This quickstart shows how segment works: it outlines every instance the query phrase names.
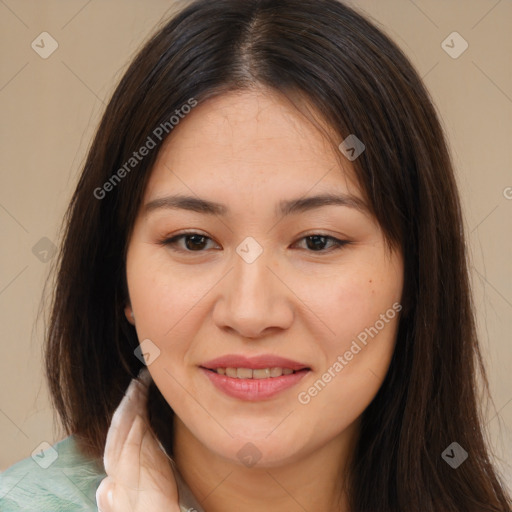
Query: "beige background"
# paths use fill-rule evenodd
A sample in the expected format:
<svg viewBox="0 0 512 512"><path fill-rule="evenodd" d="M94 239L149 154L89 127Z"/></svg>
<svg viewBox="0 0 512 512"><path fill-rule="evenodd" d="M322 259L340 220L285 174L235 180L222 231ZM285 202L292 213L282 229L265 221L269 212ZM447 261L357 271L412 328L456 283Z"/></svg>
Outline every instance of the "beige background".
<svg viewBox="0 0 512 512"><path fill-rule="evenodd" d="M74 0L0 0L1 52L3 65L0 71L0 105L2 120L0 187L0 223L2 246L0 257L0 337L3 350L0 377L0 470L29 455L43 440L53 444L64 436L54 429L41 364L42 328L35 323L43 283L51 264L35 256L32 248L45 236L57 245L59 225L98 119L123 69L137 48L174 7L170 1ZM508 0L354 0L349 3L375 20L404 50L424 78L438 108L450 142L462 196L471 253L475 299L482 344L489 371L494 406L485 411L486 423L497 456L509 465L503 470L512 488L512 379L511 375L512 287L511 257L512 209L512 74L511 70L512 40L512 2ZM456 60L445 52L441 43L456 30L470 45ZM58 43L58 49L45 60L30 45L43 32L48 32ZM454 40L454 50L459 49L461 41Z"/></svg>

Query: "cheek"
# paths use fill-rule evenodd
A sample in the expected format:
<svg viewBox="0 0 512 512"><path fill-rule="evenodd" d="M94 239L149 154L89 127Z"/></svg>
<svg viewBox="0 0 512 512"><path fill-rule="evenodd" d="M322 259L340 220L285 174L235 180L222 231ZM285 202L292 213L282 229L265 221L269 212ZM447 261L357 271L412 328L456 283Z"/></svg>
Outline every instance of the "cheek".
<svg viewBox="0 0 512 512"><path fill-rule="evenodd" d="M187 318L186 313L191 309L194 297L191 288L185 286L177 272L168 270L160 258L156 258L153 252L142 244L131 249L127 263L127 277L130 300L135 316L135 326L140 343L149 338L160 350L164 350L165 340L176 339ZM179 352L179 347L176 345L174 353Z"/></svg>
<svg viewBox="0 0 512 512"><path fill-rule="evenodd" d="M322 350L325 355L325 366L319 369L320 378L308 384L310 388L302 386L301 391L305 392L302 403L311 399L311 406L326 409L325 415L338 425L340 421L349 422L362 413L374 397L383 381L393 354L399 317L402 280L400 263L376 259L372 264L362 261L360 266L353 265L350 272L341 272L330 280L328 286L323 287L323 291L311 299L317 301L316 306L322 313L321 318L329 326L330 334L322 339ZM340 404L341 410L329 406L334 403Z"/></svg>
<svg viewBox="0 0 512 512"><path fill-rule="evenodd" d="M179 383L185 382L183 363L186 359L191 346L190 341L195 335L194 331L200 323L197 318L201 308L195 307L205 293L201 279L190 279L190 274L170 268L161 253L156 253L142 244L134 248L127 262L127 275L130 298L136 319L135 326L138 338L143 350L150 353L151 359L149 369L154 381L171 407L179 410L183 391ZM151 343L145 341L150 339Z"/></svg>
<svg viewBox="0 0 512 512"><path fill-rule="evenodd" d="M312 430L318 430L319 424L326 439L333 437L353 423L365 410L375 397L383 382L393 354L399 314L391 307L387 323L383 322L381 330L380 318L372 319L371 325L362 329L355 325L355 321L351 318L350 325L343 325L340 321L340 333L347 331L355 332L359 330L358 335L347 334L337 343L325 348L327 356L325 367L321 368L311 380L300 387L297 397L300 408L304 407L302 418L306 426Z"/></svg>
<svg viewBox="0 0 512 512"><path fill-rule="evenodd" d="M176 298L179 294L170 292L177 289L179 283L173 278L172 274L164 272L157 266L148 261L145 265L133 265L128 271L128 283L131 302L136 318L136 326L138 331L143 330L146 337L160 337L163 333L165 328L171 328L173 317L179 314L184 303L183 296L179 302Z"/></svg>
<svg viewBox="0 0 512 512"><path fill-rule="evenodd" d="M352 339L356 338L359 334L374 325L387 310L396 302L400 300L401 288L401 280L399 272L388 265L365 265L361 264L339 272L322 281L321 285L315 287L309 284L303 292L308 306L322 320L326 334L323 339L329 353L334 350L341 351L348 348Z"/></svg>

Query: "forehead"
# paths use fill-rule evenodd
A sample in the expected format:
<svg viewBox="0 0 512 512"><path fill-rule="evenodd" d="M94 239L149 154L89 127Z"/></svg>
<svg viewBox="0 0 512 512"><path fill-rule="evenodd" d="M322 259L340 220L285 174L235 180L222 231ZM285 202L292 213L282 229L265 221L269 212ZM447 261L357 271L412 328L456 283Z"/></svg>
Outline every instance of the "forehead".
<svg viewBox="0 0 512 512"><path fill-rule="evenodd" d="M198 105L176 125L162 148L152 171L145 195L146 199L178 190L182 192L195 193L203 197L213 190L243 194L260 194L266 197L285 194L289 191L291 195L336 191L360 195L350 162L342 157L323 132L281 95L264 90L235 91L217 96ZM333 135L332 129L323 125L327 133Z"/></svg>

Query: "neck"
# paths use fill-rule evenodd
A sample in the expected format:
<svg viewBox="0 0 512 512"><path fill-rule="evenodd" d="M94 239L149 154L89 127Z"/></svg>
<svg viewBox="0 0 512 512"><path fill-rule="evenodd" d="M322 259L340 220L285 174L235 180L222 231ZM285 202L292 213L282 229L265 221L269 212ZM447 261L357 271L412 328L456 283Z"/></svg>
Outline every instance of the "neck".
<svg viewBox="0 0 512 512"><path fill-rule="evenodd" d="M347 475L348 461L352 453L358 430L358 422L355 422L328 443L292 463L269 467L247 467L212 452L197 439L176 416L174 422L174 459L177 469L192 492L206 512L212 512L301 512L308 510L326 510L340 512L347 512L348 508L346 495L343 489Z"/></svg>

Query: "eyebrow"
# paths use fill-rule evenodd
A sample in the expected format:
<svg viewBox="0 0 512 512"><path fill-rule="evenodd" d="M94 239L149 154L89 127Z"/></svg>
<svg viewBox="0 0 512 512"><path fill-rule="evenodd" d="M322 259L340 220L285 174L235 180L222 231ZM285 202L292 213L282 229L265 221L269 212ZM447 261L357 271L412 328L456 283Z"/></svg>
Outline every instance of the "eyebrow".
<svg viewBox="0 0 512 512"><path fill-rule="evenodd" d="M367 214L369 213L369 209L363 200L356 196L345 194L329 194L324 194L306 197L301 197L289 200L281 200L277 205L275 212L276 216L286 216L294 214L303 213L320 207L333 205L353 208ZM144 211L146 214L159 209L180 209L208 215L226 216L229 212L229 208L223 204L197 197L182 195L172 195L152 200L144 205Z"/></svg>

